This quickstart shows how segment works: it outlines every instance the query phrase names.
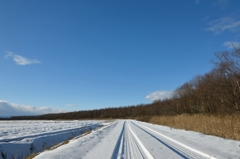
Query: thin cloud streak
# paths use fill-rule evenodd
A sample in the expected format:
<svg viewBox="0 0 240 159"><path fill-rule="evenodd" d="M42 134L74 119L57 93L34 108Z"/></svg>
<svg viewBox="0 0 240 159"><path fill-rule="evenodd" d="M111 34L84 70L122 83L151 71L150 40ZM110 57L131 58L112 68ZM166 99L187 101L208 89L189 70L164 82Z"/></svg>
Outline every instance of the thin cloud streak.
<svg viewBox="0 0 240 159"><path fill-rule="evenodd" d="M152 101L161 100L166 99L171 97L172 93L173 92L167 91L158 91L154 92L146 96L146 99L148 99Z"/></svg>
<svg viewBox="0 0 240 159"><path fill-rule="evenodd" d="M224 42L223 45L224 46L228 48L228 49L239 48L240 48L240 42L236 42L226 41L228 42Z"/></svg>
<svg viewBox="0 0 240 159"><path fill-rule="evenodd" d="M217 7L225 8L229 5L230 1L228 0L217 0L212 4Z"/></svg>
<svg viewBox="0 0 240 159"><path fill-rule="evenodd" d="M66 112L66 111L59 109L54 109L49 107L43 106L45 107L38 107L22 105L17 104L13 103L10 103L4 100L0 100L0 116L18 116L33 115L37 115L53 113L57 113Z"/></svg>
<svg viewBox="0 0 240 159"><path fill-rule="evenodd" d="M5 56L5 58L9 59L7 58L12 58L13 61L18 65L24 65L35 64L40 63L42 62L35 59L29 59L25 57L15 54L11 52L7 52Z"/></svg>
<svg viewBox="0 0 240 159"><path fill-rule="evenodd" d="M70 107L74 107L78 105L76 104L67 104L66 106Z"/></svg>
<svg viewBox="0 0 240 159"><path fill-rule="evenodd" d="M234 31L238 29L240 29L240 20L237 20L231 17L223 17L223 18L209 22L210 27L209 27L205 30L213 32L216 34L219 34L223 32L228 30L229 31Z"/></svg>

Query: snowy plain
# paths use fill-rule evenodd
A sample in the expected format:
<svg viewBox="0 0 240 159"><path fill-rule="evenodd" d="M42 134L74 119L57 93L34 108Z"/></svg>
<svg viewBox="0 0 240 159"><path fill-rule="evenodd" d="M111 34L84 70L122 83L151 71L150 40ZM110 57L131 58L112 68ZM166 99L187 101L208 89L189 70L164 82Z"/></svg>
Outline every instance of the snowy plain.
<svg viewBox="0 0 240 159"><path fill-rule="evenodd" d="M103 126L106 124L104 121L76 121L78 120L72 121L31 121L25 120L27 121L0 121L0 159L10 159L25 158L31 154L40 152L51 147L60 143L78 136L84 134L84 133Z"/></svg>
<svg viewBox="0 0 240 159"><path fill-rule="evenodd" d="M201 159L210 158L219 158L223 159L227 158L240 159L240 141L230 140L195 132L176 129L133 120L117 120L113 122L95 121L90 121L21 121L17 124L12 123L0 123L0 159L5 158L22 158L32 152L36 153L42 151L42 144L45 144L46 147L61 142L69 138L69 131L72 136L80 136L75 138L71 139L69 143L61 146L53 150L48 150L41 153L34 158L37 159L64 159L68 158L75 159L122 159L135 158L137 159L146 158L150 159L155 158L174 158L197 158ZM90 130L92 130L90 134L82 136L83 133ZM11 153L16 149L18 150L16 154ZM82 132L78 131L74 134L75 130L82 130ZM1 154L1 152L5 153L4 158ZM29 123L31 126L27 127Z"/></svg>

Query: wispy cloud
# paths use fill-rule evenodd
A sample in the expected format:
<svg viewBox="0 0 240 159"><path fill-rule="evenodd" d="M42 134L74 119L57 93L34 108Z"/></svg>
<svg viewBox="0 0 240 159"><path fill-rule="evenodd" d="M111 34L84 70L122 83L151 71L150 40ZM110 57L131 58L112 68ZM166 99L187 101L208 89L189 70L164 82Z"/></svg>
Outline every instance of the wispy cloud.
<svg viewBox="0 0 240 159"><path fill-rule="evenodd" d="M5 56L5 58L12 58L13 61L18 65L24 65L35 64L40 63L42 62L35 59L29 59L25 57L15 54L11 52L7 52Z"/></svg>
<svg viewBox="0 0 240 159"><path fill-rule="evenodd" d="M67 104L66 106L70 107L74 107L78 105L76 104Z"/></svg>
<svg viewBox="0 0 240 159"><path fill-rule="evenodd" d="M210 22L209 21L209 26L211 26L206 29L207 31L211 31L215 33L216 34L218 34L228 30L229 31L235 31L239 29L240 29L240 20L237 20L234 18L227 16L228 17L224 17L220 19L214 20Z"/></svg>
<svg viewBox="0 0 240 159"><path fill-rule="evenodd" d="M224 42L223 45L224 46L228 48L229 49L236 48L240 48L240 42L236 42L226 41L228 42Z"/></svg>
<svg viewBox="0 0 240 159"><path fill-rule="evenodd" d="M168 98L170 98L172 93L173 92L167 91L158 91L154 92L146 96L146 98L152 101L158 100L162 100Z"/></svg>
<svg viewBox="0 0 240 159"><path fill-rule="evenodd" d="M0 116L16 116L33 115L38 115L51 113L55 113L66 112L63 110L59 109L55 109L48 107L38 107L22 105L17 104L13 103L10 103L4 100L0 100Z"/></svg>
<svg viewBox="0 0 240 159"><path fill-rule="evenodd" d="M222 8L225 8L229 5L230 1L228 0L215 0L213 3L214 6Z"/></svg>

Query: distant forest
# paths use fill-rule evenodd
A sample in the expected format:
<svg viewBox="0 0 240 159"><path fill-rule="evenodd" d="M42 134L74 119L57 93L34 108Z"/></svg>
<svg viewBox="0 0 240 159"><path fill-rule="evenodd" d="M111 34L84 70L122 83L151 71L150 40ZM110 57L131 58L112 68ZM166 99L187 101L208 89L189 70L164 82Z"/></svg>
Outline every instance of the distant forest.
<svg viewBox="0 0 240 159"><path fill-rule="evenodd" d="M171 97L167 99L154 101L153 103L149 104L144 104L114 108L110 108L91 110L64 113L54 114L48 114L36 116L25 116L11 117L10 120L28 119L36 119L41 120L46 119L50 120L63 119L117 119L125 118L142 119L154 116L188 114L233 114L240 113L240 49L235 49L231 52L227 51L215 54L215 58L212 62L214 67L211 71L203 75L199 75L194 77L189 81L185 83L174 91Z"/></svg>

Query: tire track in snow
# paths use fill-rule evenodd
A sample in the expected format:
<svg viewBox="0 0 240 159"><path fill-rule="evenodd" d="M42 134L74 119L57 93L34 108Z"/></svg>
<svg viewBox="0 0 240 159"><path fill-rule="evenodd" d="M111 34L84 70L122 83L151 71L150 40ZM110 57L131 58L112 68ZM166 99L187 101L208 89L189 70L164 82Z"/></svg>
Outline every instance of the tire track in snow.
<svg viewBox="0 0 240 159"><path fill-rule="evenodd" d="M141 148L143 152L148 159L154 159L154 158L142 143L140 140L132 130L129 124L128 127L131 133L134 137L136 141Z"/></svg>
<svg viewBox="0 0 240 159"><path fill-rule="evenodd" d="M122 126L122 129L118 139L117 143L115 147L111 158L114 159L135 158L139 158L137 159L144 158L153 159L153 157L150 153L142 143L135 133L134 133L129 124L131 123L128 120L126 123L126 120Z"/></svg>
<svg viewBox="0 0 240 159"><path fill-rule="evenodd" d="M165 143L159 139L156 138L154 135L152 135L147 131L141 128L141 126L161 136L162 137L168 140L169 140L174 143L180 146L185 148L185 149L190 150L190 151L195 153L203 157L205 157L205 158L209 158L209 159L216 159L216 158L193 148L184 144L179 142L169 137L168 137L166 135L164 135L150 128L148 128L148 127L138 123L138 125L132 122L135 125L144 131L148 133L156 139L159 140L160 142ZM167 145L167 147L168 147L171 149L175 152L177 153L177 152L176 152L177 150L173 149L171 146ZM138 125L141 125L141 126L138 126ZM178 153L180 153L179 151ZM170 147L171 147L171 148Z"/></svg>
<svg viewBox="0 0 240 159"><path fill-rule="evenodd" d="M125 130L125 126L126 120L123 124L122 130L119 137L116 145L113 152L111 159L116 159L117 158L118 159L122 159L123 145L123 139L124 135L123 135Z"/></svg>
<svg viewBox="0 0 240 159"><path fill-rule="evenodd" d="M127 126L126 125L125 138L127 139L123 141L125 141L124 143L125 149L124 149L125 151L124 158L128 158L132 159L130 158L144 159L145 157L141 149L136 141L134 137Z"/></svg>
<svg viewBox="0 0 240 159"><path fill-rule="evenodd" d="M169 149L178 155L182 158L187 159L189 158L187 154L180 153L182 152L180 151L167 143L161 140L160 139L153 135L149 132L140 127L134 123L133 122L134 125L149 135L153 138L155 139Z"/></svg>

